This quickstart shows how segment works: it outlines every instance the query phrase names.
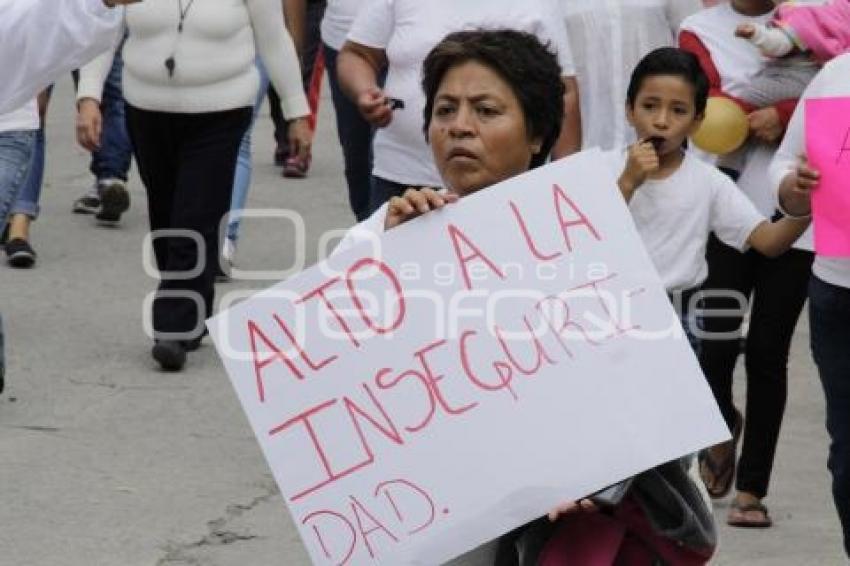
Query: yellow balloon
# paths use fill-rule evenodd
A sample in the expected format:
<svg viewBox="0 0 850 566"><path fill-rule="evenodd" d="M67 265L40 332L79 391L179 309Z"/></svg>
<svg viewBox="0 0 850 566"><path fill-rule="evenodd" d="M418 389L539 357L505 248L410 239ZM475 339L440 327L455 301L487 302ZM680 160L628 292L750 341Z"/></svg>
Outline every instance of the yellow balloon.
<svg viewBox="0 0 850 566"><path fill-rule="evenodd" d="M747 138L749 133L749 123L746 115L736 103L725 97L712 97L708 99L704 120L692 139L693 143L701 149L709 153L721 155L729 153L739 148Z"/></svg>

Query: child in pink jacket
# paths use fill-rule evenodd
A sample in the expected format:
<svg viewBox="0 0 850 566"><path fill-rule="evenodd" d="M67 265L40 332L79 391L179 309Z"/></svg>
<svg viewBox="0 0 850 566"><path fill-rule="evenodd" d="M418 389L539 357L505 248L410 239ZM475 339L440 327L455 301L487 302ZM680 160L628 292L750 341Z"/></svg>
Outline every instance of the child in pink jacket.
<svg viewBox="0 0 850 566"><path fill-rule="evenodd" d="M772 21L767 26L748 24L743 24L737 28L736 35L746 38L762 51L765 56L772 58L778 58L798 52L806 54L816 63L820 65L845 52L850 50L850 0L831 0L821 5L801 5L794 2L784 2L777 9Z"/></svg>

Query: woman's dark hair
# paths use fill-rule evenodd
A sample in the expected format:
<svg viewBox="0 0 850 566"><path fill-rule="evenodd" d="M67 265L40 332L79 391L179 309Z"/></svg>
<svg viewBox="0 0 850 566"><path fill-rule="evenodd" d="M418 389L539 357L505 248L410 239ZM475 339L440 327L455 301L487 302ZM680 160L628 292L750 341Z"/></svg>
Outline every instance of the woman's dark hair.
<svg viewBox="0 0 850 566"><path fill-rule="evenodd" d="M639 91L645 79L652 76L675 76L680 77L694 87L695 96L694 103L697 116L702 115L706 107L709 89L709 81L697 58L693 53L675 47L663 47L654 50L641 59L633 71L627 93L628 106L633 107Z"/></svg>
<svg viewBox="0 0 850 566"><path fill-rule="evenodd" d="M506 81L519 101L525 118L526 128L530 137L539 137L542 141L541 151L533 156L530 166L537 167L545 162L560 133L564 112L563 100L565 88L561 77L562 71L555 55L532 34L513 30L503 29L464 31L451 33L432 49L423 62L422 87L426 97L424 112L424 130L426 137L430 125L436 94L445 75L450 69L471 61L477 62L491 69Z"/></svg>

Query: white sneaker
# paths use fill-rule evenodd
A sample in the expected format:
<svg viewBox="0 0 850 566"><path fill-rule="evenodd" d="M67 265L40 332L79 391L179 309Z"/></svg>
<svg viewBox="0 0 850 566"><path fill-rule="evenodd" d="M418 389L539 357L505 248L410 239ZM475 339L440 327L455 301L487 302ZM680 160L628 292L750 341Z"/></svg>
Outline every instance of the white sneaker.
<svg viewBox="0 0 850 566"><path fill-rule="evenodd" d="M229 238L225 238L222 247L221 254L223 259L225 260L229 267L233 267L235 263L236 243L235 241Z"/></svg>

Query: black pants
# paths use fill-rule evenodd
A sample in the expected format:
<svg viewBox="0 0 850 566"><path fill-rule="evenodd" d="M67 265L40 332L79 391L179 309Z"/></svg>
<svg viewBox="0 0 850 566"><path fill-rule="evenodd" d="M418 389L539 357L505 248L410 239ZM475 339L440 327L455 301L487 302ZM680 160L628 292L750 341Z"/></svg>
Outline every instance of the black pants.
<svg viewBox="0 0 850 566"><path fill-rule="evenodd" d="M828 464L833 480L832 486L835 505L842 525L845 551L850 559L850 288L832 285L815 277L811 281L809 295L809 311L811 335L811 347L826 397L826 424L831 440Z"/></svg>
<svg viewBox="0 0 850 566"><path fill-rule="evenodd" d="M327 5L326 0L309 0L306 5L304 37L300 62L301 63L302 83L305 94L310 92L315 66L319 53L322 48L321 31L321 24ZM279 95L271 84L268 90L271 117L274 124L274 137L279 146L288 147L288 121L284 118L281 108L281 103Z"/></svg>
<svg viewBox="0 0 850 566"><path fill-rule="evenodd" d="M777 258L768 258L753 250L742 253L722 243L712 235L707 250L709 275L702 289L710 291L736 291L751 301L752 308L745 352L747 384L744 437L740 461L737 472L736 488L763 498L767 493L774 457L787 397L787 362L793 332L805 301L813 256L811 252L792 249ZM740 332L743 316L715 316L711 311L740 308L739 300L727 297L709 297L702 301L707 315L703 322L704 335L701 343L700 362L727 424L732 429L735 423L735 410L732 397L733 372L740 350ZM723 337L712 336L723 332Z"/></svg>
<svg viewBox="0 0 850 566"><path fill-rule="evenodd" d="M156 262L162 278L153 305L153 328L159 337L186 339L199 335L203 329L203 320L212 314L215 275L219 251L219 224L229 209L239 143L251 120L252 109L248 107L219 112L192 114L154 112L139 109L127 104L127 122L140 175L147 192L150 225ZM200 257L197 243L188 236L157 237L157 231L174 229L184 230L199 235L205 246L205 255ZM170 336L174 332L187 336Z"/></svg>

